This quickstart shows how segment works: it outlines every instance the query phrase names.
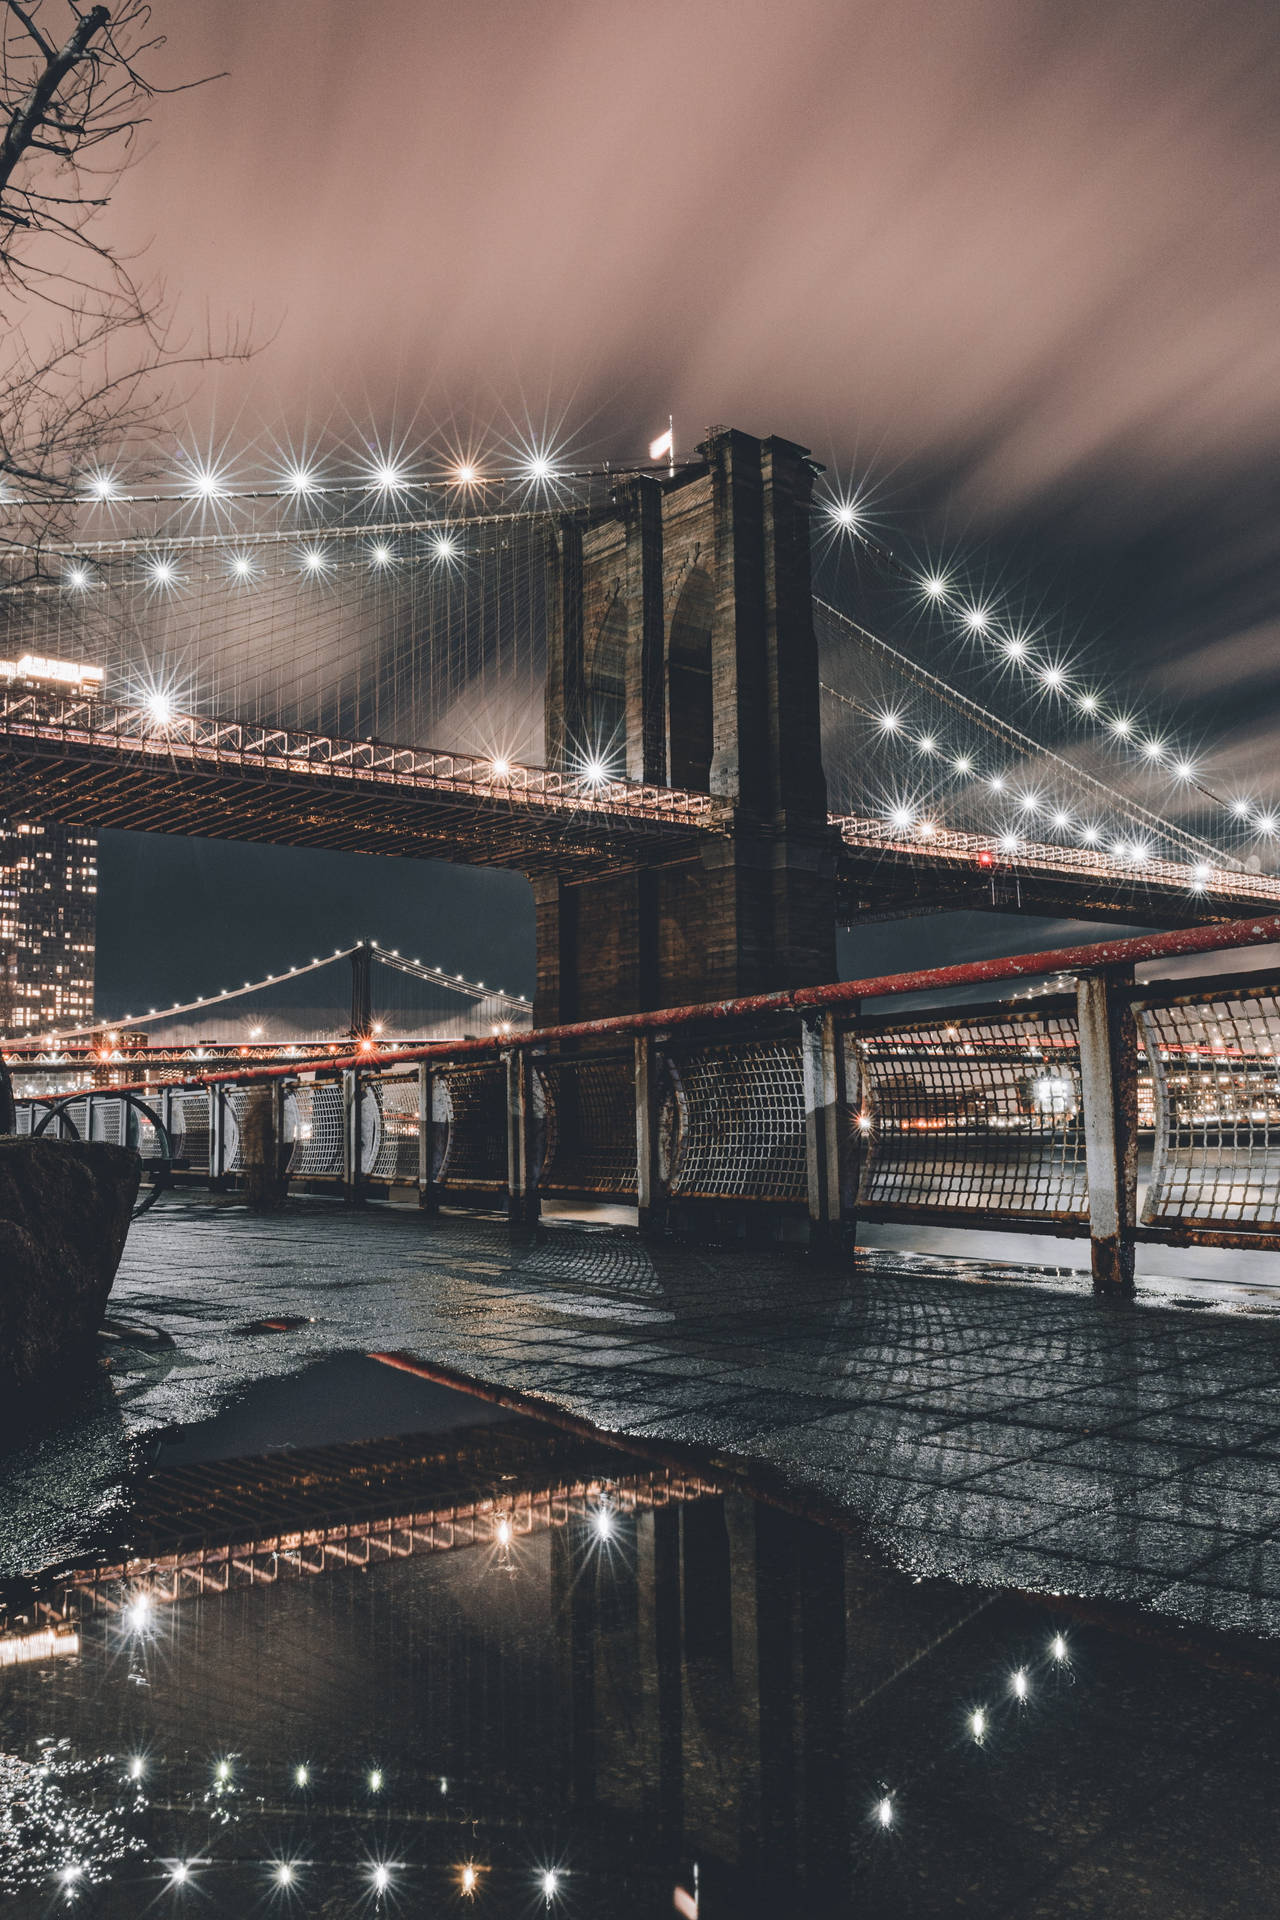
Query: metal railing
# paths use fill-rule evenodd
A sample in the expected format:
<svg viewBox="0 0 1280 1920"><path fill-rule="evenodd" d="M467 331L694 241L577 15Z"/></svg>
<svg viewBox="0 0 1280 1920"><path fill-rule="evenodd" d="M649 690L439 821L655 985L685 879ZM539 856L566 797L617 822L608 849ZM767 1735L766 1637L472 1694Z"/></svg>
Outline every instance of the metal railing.
<svg viewBox="0 0 1280 1920"><path fill-rule="evenodd" d="M859 1218L1088 1235L1099 1289L1129 1286L1137 1239L1280 1249L1280 973L1136 985L1137 962L1280 940L1280 916L1266 919L453 1044L437 1044L379 1058L217 1075L147 1090L182 1168L218 1187L246 1172L247 1104L271 1095L267 1138L279 1176L329 1185L350 1200L396 1188L416 1189L421 1205L503 1206L514 1220L535 1219L544 1196L634 1201L641 1229L769 1233L835 1248L852 1242ZM1050 975L1074 978L1074 989L977 1006L955 997L981 983ZM892 999L924 991L951 1001L921 1010L893 1009ZM20 1128L49 1104L19 1103Z"/></svg>

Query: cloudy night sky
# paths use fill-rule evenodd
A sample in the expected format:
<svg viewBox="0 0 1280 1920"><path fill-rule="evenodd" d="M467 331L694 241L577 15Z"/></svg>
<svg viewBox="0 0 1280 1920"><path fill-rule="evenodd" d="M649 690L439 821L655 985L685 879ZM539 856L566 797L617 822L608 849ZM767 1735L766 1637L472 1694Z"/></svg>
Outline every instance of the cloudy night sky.
<svg viewBox="0 0 1280 1920"><path fill-rule="evenodd" d="M562 423L585 454L634 460L672 412L686 449L715 421L803 441L911 552L962 551L983 580L1006 584L1260 794L1280 796L1275 658L1280 577L1280 156L1275 119L1280 53L1273 8L1259 4L942 0L884 8L846 0L648 5L324 0L156 0L155 24L170 36L154 74L167 83L225 70L226 78L158 102L145 155L125 179L103 229L166 282L183 327L251 324L261 347L251 364L193 378L176 432L256 443L303 434L428 438L438 424ZM103 1009L165 1001L207 981L369 934L512 986L532 984L532 913L518 877L112 834L103 846L99 970ZM939 926L923 921L846 938L845 971L938 950ZM956 953L1040 944L1045 928L967 918L953 929Z"/></svg>

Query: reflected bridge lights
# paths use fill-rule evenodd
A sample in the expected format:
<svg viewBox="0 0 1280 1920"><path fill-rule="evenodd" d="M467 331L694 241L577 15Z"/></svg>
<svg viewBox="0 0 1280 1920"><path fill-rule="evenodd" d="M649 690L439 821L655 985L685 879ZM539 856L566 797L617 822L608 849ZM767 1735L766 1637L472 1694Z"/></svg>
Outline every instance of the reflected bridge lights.
<svg viewBox="0 0 1280 1920"><path fill-rule="evenodd" d="M133 1594L125 1604L121 1614L122 1625L128 1634L136 1636L146 1633L153 1626L153 1604L149 1593L141 1591Z"/></svg>
<svg viewBox="0 0 1280 1920"><path fill-rule="evenodd" d="M495 1563L496 1567L513 1578L516 1573L516 1562L512 1552L515 1536L515 1531L511 1515L503 1513L498 1516L494 1526L493 1539L496 1550Z"/></svg>

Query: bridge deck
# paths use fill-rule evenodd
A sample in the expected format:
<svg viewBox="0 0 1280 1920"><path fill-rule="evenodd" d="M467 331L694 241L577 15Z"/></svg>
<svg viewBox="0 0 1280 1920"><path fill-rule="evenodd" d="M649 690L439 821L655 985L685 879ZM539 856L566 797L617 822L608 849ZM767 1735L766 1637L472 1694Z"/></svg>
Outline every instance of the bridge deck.
<svg viewBox="0 0 1280 1920"><path fill-rule="evenodd" d="M1280 908L1280 877L1202 864L1180 864L1152 857L1117 856L1098 849L1023 841L1010 848L998 835L982 836L931 826L926 840L893 830L882 821L847 815L837 820L842 842L839 875L841 915L846 924L962 908L1059 915L1161 927L1201 925Z"/></svg>
<svg viewBox="0 0 1280 1920"><path fill-rule="evenodd" d="M707 794L494 762L485 758L181 715L160 722L140 708L16 691L0 696L0 810L86 827L162 832L460 862L577 878L695 857L700 842L731 827L730 803ZM1280 878L1031 841L1010 848L999 839L928 827L909 834L862 816L837 817L839 907L845 921L908 916L957 906L1106 919L1158 927L1202 924L1280 907Z"/></svg>
<svg viewBox="0 0 1280 1920"><path fill-rule="evenodd" d="M307 732L175 716L160 725L142 709L13 694L0 700L0 810L98 829L152 831L451 861L580 876L690 854L701 837L720 830L725 809L708 795L612 780L599 781L456 754L334 738Z"/></svg>

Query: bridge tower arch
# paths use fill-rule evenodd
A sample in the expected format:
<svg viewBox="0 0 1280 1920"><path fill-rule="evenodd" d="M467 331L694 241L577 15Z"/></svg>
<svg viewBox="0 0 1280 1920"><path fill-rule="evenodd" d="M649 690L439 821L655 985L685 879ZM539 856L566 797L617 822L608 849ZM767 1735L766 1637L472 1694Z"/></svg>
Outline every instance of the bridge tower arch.
<svg viewBox="0 0 1280 1920"><path fill-rule="evenodd" d="M621 481L607 515L564 515L550 538L546 715L549 766L579 772L594 759L631 779L708 791L725 802L727 831L683 863L646 866L577 884L537 878L538 954L537 1020L548 1024L820 981L835 974L835 840L829 822L821 753L817 651L812 614L809 519L815 466L803 446L721 428L698 447L699 460L673 477L633 476Z"/></svg>
<svg viewBox="0 0 1280 1920"><path fill-rule="evenodd" d="M667 636L666 738L669 780L673 786L699 791L710 791L710 773L714 750L713 634L715 614L715 584L713 574L696 554L683 564L674 588L676 597Z"/></svg>

